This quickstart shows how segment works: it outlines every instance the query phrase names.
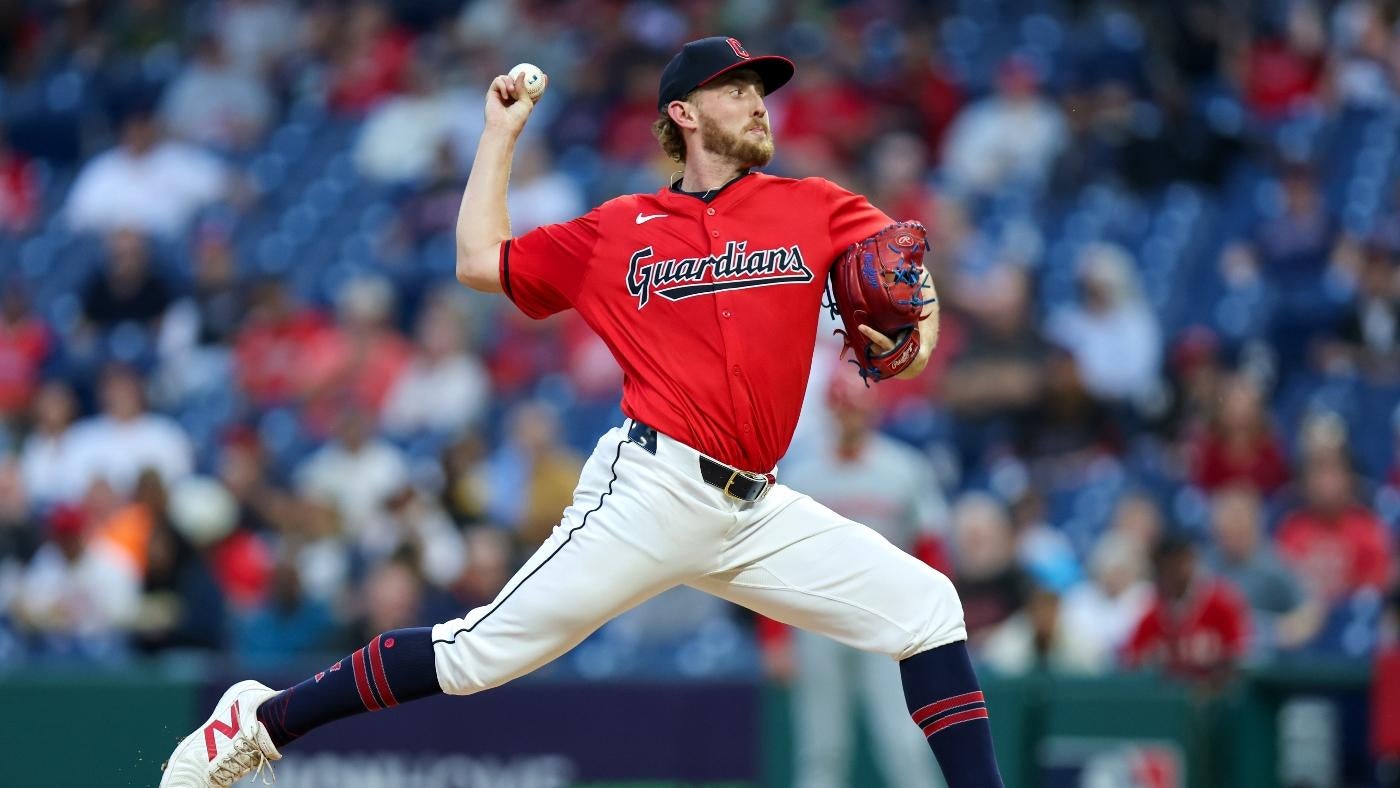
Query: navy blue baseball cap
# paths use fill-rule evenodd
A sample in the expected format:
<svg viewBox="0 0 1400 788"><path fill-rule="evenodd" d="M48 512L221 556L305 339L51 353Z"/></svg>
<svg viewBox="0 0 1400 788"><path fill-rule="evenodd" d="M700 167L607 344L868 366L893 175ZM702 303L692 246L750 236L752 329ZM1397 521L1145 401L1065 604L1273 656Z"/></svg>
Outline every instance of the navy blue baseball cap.
<svg viewBox="0 0 1400 788"><path fill-rule="evenodd" d="M787 58L773 55L751 56L737 39L731 37L715 36L689 42L673 57L664 70L660 80L658 109L664 112L670 101L681 100L692 91L723 75L739 69L751 69L757 73L764 87L765 94L770 94L788 82L795 72L795 65Z"/></svg>

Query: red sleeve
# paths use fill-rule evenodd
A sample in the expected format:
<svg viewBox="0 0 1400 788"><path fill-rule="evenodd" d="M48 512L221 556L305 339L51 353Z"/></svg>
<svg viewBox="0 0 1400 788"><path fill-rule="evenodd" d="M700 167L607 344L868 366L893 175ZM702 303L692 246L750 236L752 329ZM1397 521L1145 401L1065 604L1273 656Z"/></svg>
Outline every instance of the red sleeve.
<svg viewBox="0 0 1400 788"><path fill-rule="evenodd" d="M1161 641L1161 634L1156 603L1154 603L1138 622L1122 649L1122 661L1125 667L1134 668L1141 667L1150 660Z"/></svg>
<svg viewBox="0 0 1400 788"><path fill-rule="evenodd" d="M499 264L502 289L508 298L526 315L539 319L574 306L583 276L598 238L598 213L596 209L588 214L568 222L542 226L502 243Z"/></svg>
<svg viewBox="0 0 1400 788"><path fill-rule="evenodd" d="M872 235L895 222L886 214L872 205L864 196L853 193L829 181L822 180L828 193L829 233L833 249L832 257L841 254L847 247Z"/></svg>

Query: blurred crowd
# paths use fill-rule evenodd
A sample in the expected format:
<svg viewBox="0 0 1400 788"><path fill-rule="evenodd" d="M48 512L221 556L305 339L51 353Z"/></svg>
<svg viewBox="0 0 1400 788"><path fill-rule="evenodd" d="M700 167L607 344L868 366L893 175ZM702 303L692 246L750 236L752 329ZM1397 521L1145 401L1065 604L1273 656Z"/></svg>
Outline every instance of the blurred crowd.
<svg viewBox="0 0 1400 788"><path fill-rule="evenodd" d="M0 664L61 659L119 662L137 655L196 649L263 661L347 650L377 632L447 618L491 598L558 520L592 440L619 419L620 374L598 339L570 313L537 323L452 281L452 229L489 79L520 60L538 63L552 78L518 151L509 202L514 232L573 217L615 193L658 189L675 172L650 135L659 69L682 41L722 31L797 60L798 78L769 101L777 143L774 173L826 176L931 229L943 337L928 375L875 388L883 430L917 451L932 508L910 548L954 577L979 657L999 670L1096 672L1153 665L1210 681L1237 664L1314 656L1365 660L1385 647L1385 595L1397 585L1400 469L1400 6L1380 0L1161 3L1099 0L548 2L206 0L19 1L0 6ZM677 593L616 624L609 649L584 650L595 673L655 639L694 647L670 651L682 673L728 662L692 658L728 647L758 663L741 613ZM790 458L818 451L836 434L823 390L844 369L826 340L817 349L809 406Z"/></svg>

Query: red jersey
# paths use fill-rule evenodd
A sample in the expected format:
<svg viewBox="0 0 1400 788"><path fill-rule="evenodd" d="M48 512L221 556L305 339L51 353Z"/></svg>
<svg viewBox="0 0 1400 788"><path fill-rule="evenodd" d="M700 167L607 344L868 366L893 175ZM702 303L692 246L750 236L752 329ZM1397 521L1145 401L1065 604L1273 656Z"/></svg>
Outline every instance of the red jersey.
<svg viewBox="0 0 1400 788"><path fill-rule="evenodd" d="M1366 587L1383 589L1389 586L1392 560L1386 528L1376 515L1361 505L1353 505L1329 518L1305 508L1288 515L1277 531L1276 540L1279 551L1315 594L1330 602Z"/></svg>
<svg viewBox="0 0 1400 788"><path fill-rule="evenodd" d="M15 325L7 325L0 321L0 416L16 414L27 407L40 380L40 368L51 346L51 336L46 326L38 320L27 319Z"/></svg>
<svg viewBox="0 0 1400 788"><path fill-rule="evenodd" d="M1273 434L1263 434L1253 444L1242 450L1233 450L1216 432L1211 431L1203 435L1194 448L1193 476L1198 486L1209 492L1232 484L1243 483L1252 486L1262 494L1272 493L1288 481L1289 473L1288 462L1279 443Z"/></svg>
<svg viewBox="0 0 1400 788"><path fill-rule="evenodd" d="M1157 663L1176 675L1201 676L1221 665L1238 661L1245 654L1249 625L1249 614L1246 604L1233 588L1223 581L1212 578L1198 581L1184 599L1174 604L1166 602L1158 595L1137 625L1125 646L1124 659L1130 668Z"/></svg>
<svg viewBox="0 0 1400 788"><path fill-rule="evenodd" d="M809 373L824 288L832 261L849 246L893 222L864 198L817 177L797 180L752 173L730 182L708 202L670 189L614 198L574 221L544 226L502 244L499 276L506 295L526 314L539 319L572 306L607 345L624 372L622 410L627 415L728 465L767 473L786 451L795 428Z"/></svg>

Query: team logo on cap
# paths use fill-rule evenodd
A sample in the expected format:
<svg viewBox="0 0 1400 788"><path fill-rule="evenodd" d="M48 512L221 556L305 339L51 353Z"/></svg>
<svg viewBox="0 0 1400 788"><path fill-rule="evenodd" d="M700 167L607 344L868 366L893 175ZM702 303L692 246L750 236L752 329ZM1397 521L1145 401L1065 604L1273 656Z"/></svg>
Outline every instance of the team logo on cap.
<svg viewBox="0 0 1400 788"><path fill-rule="evenodd" d="M731 37L726 39L727 42L736 55L742 58L747 59L751 57L749 53L745 50L743 46L737 39Z"/></svg>

